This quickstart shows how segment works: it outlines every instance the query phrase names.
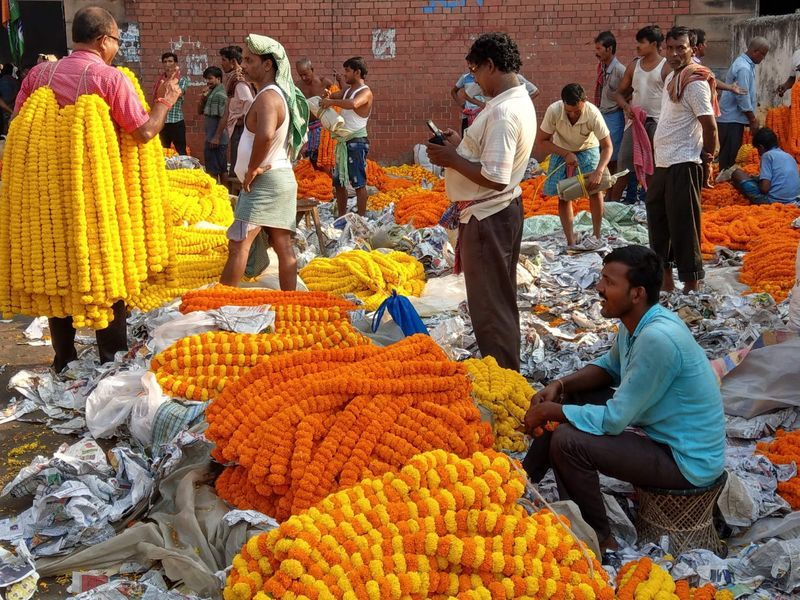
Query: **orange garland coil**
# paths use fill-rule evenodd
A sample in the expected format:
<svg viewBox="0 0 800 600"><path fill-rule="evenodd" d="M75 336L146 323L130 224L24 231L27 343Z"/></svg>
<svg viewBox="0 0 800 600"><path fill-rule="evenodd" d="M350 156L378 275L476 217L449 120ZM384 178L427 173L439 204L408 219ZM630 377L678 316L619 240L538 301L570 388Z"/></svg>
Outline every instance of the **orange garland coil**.
<svg viewBox="0 0 800 600"><path fill-rule="evenodd" d="M755 242L763 234L775 234L783 230L791 231L790 227L793 220L800 215L800 208L793 206L774 203L765 205L728 206L709 213L703 216L701 242L701 250L707 256L713 255L715 246L724 246L733 250L747 250L756 249Z"/></svg>
<svg viewBox="0 0 800 600"><path fill-rule="evenodd" d="M286 305L319 308L337 308L343 311L351 310L356 308L355 304L326 292L281 291L262 289L232 287L219 284L211 287L190 291L183 295L180 311L185 314L193 311L218 309L223 306L252 306L269 305L273 307Z"/></svg>
<svg viewBox="0 0 800 600"><path fill-rule="evenodd" d="M448 360L441 349L428 336L416 335L385 348L341 348L295 353L266 361L226 388L207 410L208 437L217 444L213 454L216 459L239 464L228 468L216 482L219 495L239 508L253 508L282 520L307 508L343 486L354 485L363 477L398 470L418 452L441 448L465 457L494 443L489 424L481 423L480 414L470 396L470 383L463 365Z"/></svg>
<svg viewBox="0 0 800 600"><path fill-rule="evenodd" d="M252 368L266 361L272 356L290 353L309 348L349 347L370 344L369 340L352 327L349 322L343 320L298 322L288 319L276 322L276 333L258 334L241 334L222 331L208 332L183 338L154 357L151 362L151 368L165 393L172 397L203 401L213 398L222 391L227 383L245 374Z"/></svg>
<svg viewBox="0 0 800 600"><path fill-rule="evenodd" d="M620 600L641 600L648 599L681 600L734 600L731 592L727 590L718 590L710 583L698 588L691 588L686 580L675 582L667 571L662 567L656 564L648 557L644 557L627 563L618 571L616 579L617 589L616 597Z"/></svg>
<svg viewBox="0 0 800 600"><path fill-rule="evenodd" d="M417 229L437 225L450 203L445 193L424 190L409 193L400 197L395 204L395 221L399 224L411 224Z"/></svg>

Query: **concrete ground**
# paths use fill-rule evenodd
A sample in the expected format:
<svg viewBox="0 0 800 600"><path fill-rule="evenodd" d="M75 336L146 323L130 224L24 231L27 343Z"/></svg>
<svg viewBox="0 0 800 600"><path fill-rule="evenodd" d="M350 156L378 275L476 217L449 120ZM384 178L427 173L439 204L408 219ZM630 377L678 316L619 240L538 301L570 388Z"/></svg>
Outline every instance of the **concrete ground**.
<svg viewBox="0 0 800 600"><path fill-rule="evenodd" d="M80 438L76 436L62 435L55 433L44 424L13 421L9 423L0 424L0 488L15 477L21 468L28 465L37 454L49 457L63 443L73 443ZM48 366L52 360L52 350L50 346L29 346L23 332L32 319L23 317L16 317L9 323L0 323L0 365L5 368L0 375L0 409L6 407L13 394L7 387L10 377L21 369ZM0 501L0 518L5 518L17 514L30 507L32 501L31 497L18 498L2 497ZM39 592L34 598L51 599L67 598L66 585L59 583L60 578L40 581ZM25 419L44 419L43 413L35 412L21 417Z"/></svg>

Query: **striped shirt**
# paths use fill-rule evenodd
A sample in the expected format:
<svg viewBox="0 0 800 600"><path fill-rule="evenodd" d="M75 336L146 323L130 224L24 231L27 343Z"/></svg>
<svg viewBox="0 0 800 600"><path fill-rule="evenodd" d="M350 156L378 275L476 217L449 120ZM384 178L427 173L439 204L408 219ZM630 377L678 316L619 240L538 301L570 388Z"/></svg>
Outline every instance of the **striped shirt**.
<svg viewBox="0 0 800 600"><path fill-rule="evenodd" d="M60 106L73 104L79 95L86 93L100 95L109 106L112 119L124 132L129 133L139 128L149 120L149 116L142 105L130 80L119 70L106 64L99 55L89 51L77 50L70 55L56 62L45 62L34 67L23 81L15 105L15 113L19 111L29 96L39 87L49 85L53 90Z"/></svg>

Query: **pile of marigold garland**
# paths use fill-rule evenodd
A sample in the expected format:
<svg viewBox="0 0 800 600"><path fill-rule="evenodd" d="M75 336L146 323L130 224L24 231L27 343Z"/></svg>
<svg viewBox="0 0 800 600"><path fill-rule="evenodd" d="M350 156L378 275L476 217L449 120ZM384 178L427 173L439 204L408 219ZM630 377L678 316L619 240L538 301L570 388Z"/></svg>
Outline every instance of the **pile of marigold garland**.
<svg viewBox="0 0 800 600"><path fill-rule="evenodd" d="M333 258L317 257L300 271L300 276L311 291L323 291L338 295L351 294L362 300L367 310L375 310L395 289L399 295L420 296L425 285L424 267L417 259L403 252L395 251L387 253L376 251L353 250L344 252Z"/></svg>
<svg viewBox="0 0 800 600"><path fill-rule="evenodd" d="M599 563L550 511L541 511L529 516L517 502L525 489L525 480L506 456L488 451L461 457L439 450L414 455L401 470L366 479L326 497L314 507L288 519L278 528L250 539L235 558L224 592L225 600L279 597L392 599L407 598L562 598L610 600L615 596Z"/></svg>
<svg viewBox="0 0 800 600"><path fill-rule="evenodd" d="M491 411L494 421L495 449L517 452L525 451L528 447L524 434L519 429L535 392L528 382L519 372L500 367L494 358L489 356L482 359L469 359L464 362L472 381L472 395L476 402Z"/></svg>
<svg viewBox="0 0 800 600"><path fill-rule="evenodd" d="M789 432L778 429L774 440L770 442L758 442L757 447L758 452L764 455L772 462L776 464L793 464L800 465L800 430ZM795 510L800 510L800 477L795 476L786 481L778 483L778 492L791 506Z"/></svg>
<svg viewBox="0 0 800 600"><path fill-rule="evenodd" d="M616 578L617 588L616 597L620 600L643 600L647 599L668 600L733 600L732 592L725 590L718 590L710 583L698 588L691 588L686 580L675 582L667 571L655 563L648 556L625 564L619 571Z"/></svg>
<svg viewBox="0 0 800 600"><path fill-rule="evenodd" d="M419 452L441 448L464 457L491 446L493 439L489 425L481 422L479 412L470 395L470 383L463 365L448 360L441 349L428 336L415 335L385 348L370 346L313 350L275 357L250 370L245 376L228 384L207 410L208 438L217 444L212 456L224 463L236 462L236 467L227 467L216 483L219 495L237 507L255 509L282 520L313 505L327 494L356 483L363 477L398 470Z"/></svg>
<svg viewBox="0 0 800 600"><path fill-rule="evenodd" d="M217 309L223 306L254 306L269 305L273 307L288 306L299 306L307 308L329 309L338 308L343 312L357 308L353 303L325 292L282 291L254 288L243 288L226 286L221 284L217 284L206 288L189 291L183 294L180 311L185 314L195 311L204 311Z"/></svg>
<svg viewBox="0 0 800 600"><path fill-rule="evenodd" d="M345 348L370 344L369 340L352 327L347 316L347 310L334 305L325 307L315 306L313 294L308 298L309 304L303 304L302 292L289 292L289 301L271 303L275 314L274 331L269 333L249 334L215 331L184 337L154 357L151 362L151 368L163 390L172 397L203 401L213 398L223 390L226 384L244 375L252 368L276 356L291 354L306 349Z"/></svg>

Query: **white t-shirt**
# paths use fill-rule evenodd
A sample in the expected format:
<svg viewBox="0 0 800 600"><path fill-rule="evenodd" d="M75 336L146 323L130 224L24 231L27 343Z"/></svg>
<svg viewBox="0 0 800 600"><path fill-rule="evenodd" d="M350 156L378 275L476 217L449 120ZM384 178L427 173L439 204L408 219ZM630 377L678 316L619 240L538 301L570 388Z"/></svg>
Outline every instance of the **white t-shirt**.
<svg viewBox="0 0 800 600"><path fill-rule="evenodd" d="M468 201L493 198L485 202L475 204L461 212L461 222L466 223L473 216L481 220L505 209L515 197L521 194L519 186L526 170L536 135L537 121L534 107L524 87L520 84L487 101L486 106L479 114L471 126L465 130L464 137L457 149L458 154L470 161L481 163L481 174L488 180L506 185L502 191L484 187L472 181L452 168L445 169L445 182L447 195L451 202Z"/></svg>
<svg viewBox="0 0 800 600"><path fill-rule="evenodd" d="M795 76L796 73L800 72L800 48L793 53L791 60L791 67L790 76Z"/></svg>
<svg viewBox="0 0 800 600"><path fill-rule="evenodd" d="M674 71L667 76L662 96L661 112L653 142L655 166L665 168L676 164L688 162L701 163L701 154L703 145L702 128L698 118L707 115L713 116L710 87L707 81L693 81L686 86L680 102L672 102L668 92L669 84L674 75Z"/></svg>
<svg viewBox="0 0 800 600"><path fill-rule="evenodd" d="M599 140L608 137L610 133L602 114L594 104L586 101L581 114L576 123L572 124L564 109L564 101L557 101L549 106L547 110L541 126L542 131L553 135L552 141L558 146L571 152L576 152L599 146Z"/></svg>

